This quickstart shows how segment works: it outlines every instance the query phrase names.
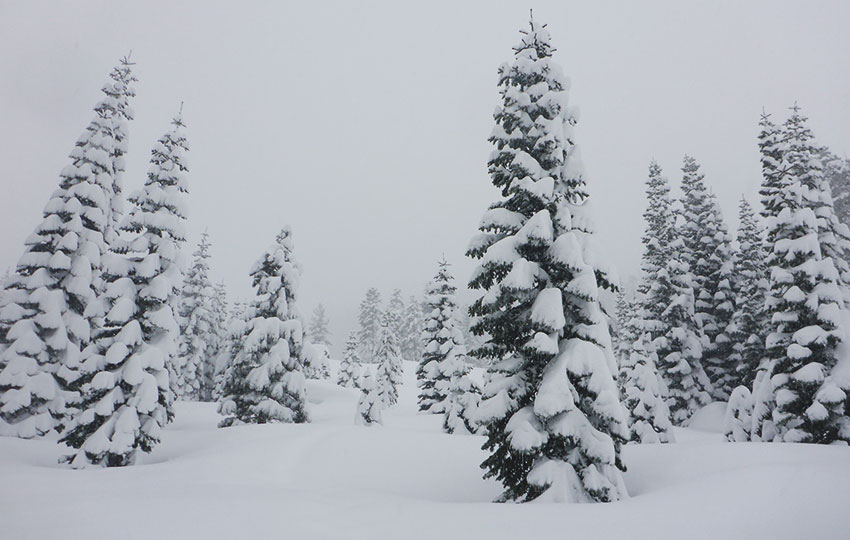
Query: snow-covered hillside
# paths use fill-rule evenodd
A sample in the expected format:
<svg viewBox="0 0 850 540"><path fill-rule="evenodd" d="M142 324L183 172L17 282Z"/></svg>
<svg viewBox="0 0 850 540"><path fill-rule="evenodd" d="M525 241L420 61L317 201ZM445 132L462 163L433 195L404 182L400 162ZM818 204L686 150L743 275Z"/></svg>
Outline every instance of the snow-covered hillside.
<svg viewBox="0 0 850 540"><path fill-rule="evenodd" d="M414 364L407 365L399 404L385 413L385 426L364 427L353 424L358 392L318 380L307 383L313 423L255 425L218 429L214 404L179 403L175 423L167 428L163 441L140 467L70 471L56 464L60 448L52 441L0 437L0 512L3 538L16 539L266 539L473 539L572 538L601 539L698 539L703 538L846 539L850 521L846 503L850 498L850 451L845 447L795 444L726 443L718 432L722 409L713 404L694 419L698 429L677 429L675 445L628 445L624 451L630 500L608 504L491 504L501 486L481 479L482 437L444 435L440 429L441 417L416 414Z"/></svg>

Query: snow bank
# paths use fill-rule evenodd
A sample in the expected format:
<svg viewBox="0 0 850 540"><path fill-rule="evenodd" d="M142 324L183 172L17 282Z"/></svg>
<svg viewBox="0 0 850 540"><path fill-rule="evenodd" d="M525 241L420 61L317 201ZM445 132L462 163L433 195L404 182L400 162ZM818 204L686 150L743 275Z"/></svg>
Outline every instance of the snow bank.
<svg viewBox="0 0 850 540"><path fill-rule="evenodd" d="M439 415L416 415L415 365L407 362L398 404L385 411L384 427L354 426L353 417L359 393L324 381L308 381L309 408L314 423L255 425L216 429L219 418L213 404L177 402L176 421L167 427L162 442L141 466L118 469L73 471L55 465L60 448L51 441L0 438L0 502L3 538L182 539L188 538L409 539L561 539L565 537L604 539L843 539L850 528L850 514L845 509L850 496L850 449L834 446L723 442L720 434L677 428L677 443L664 445L627 445L622 453L629 469L625 476L631 499L613 504L491 504L501 490L495 482L482 480L478 466L485 454L480 448L484 437L441 434ZM698 412L691 423L700 429L722 431L722 407L715 403Z"/></svg>

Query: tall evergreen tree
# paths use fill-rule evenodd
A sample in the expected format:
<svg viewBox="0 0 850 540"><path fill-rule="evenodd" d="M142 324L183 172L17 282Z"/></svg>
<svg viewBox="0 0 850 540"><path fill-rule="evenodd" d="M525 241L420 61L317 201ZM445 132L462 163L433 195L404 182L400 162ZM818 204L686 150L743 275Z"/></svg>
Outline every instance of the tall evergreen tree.
<svg viewBox="0 0 850 540"><path fill-rule="evenodd" d="M309 333L309 338L311 342L329 347L331 346L330 337L329 323L324 306L320 303L315 308L310 322Z"/></svg>
<svg viewBox="0 0 850 540"><path fill-rule="evenodd" d="M767 221L778 215L785 206L784 199L790 192L787 188L787 180L781 171L782 151L782 135L781 131L770 118L769 114L763 111L759 121L760 132L758 136L758 143L762 173L762 182L759 192L761 199L761 217ZM767 227L765 244L770 251L774 240L773 236L778 232Z"/></svg>
<svg viewBox="0 0 850 540"><path fill-rule="evenodd" d="M739 246L739 255L736 267L735 288L737 292L736 309L733 318L733 332L730 340L734 343L733 363L736 367L736 376L737 384L752 388L757 371L765 356L763 334L767 319L764 309L764 305L767 283L765 265L765 256L759 228L754 211L746 199L742 197L739 209L739 225L737 237Z"/></svg>
<svg viewBox="0 0 850 540"><path fill-rule="evenodd" d="M703 343L695 311L695 290L694 279L687 264L684 260L687 250L677 231L684 230L684 219L681 212L681 205L677 202L672 205L672 226L668 233L668 243L665 247L667 266L657 273L648 298L669 299L660 315L666 332L655 339L652 344L658 358L658 368L668 388L667 402L674 424L684 424L700 408L710 402L710 382L701 364Z"/></svg>
<svg viewBox="0 0 850 540"><path fill-rule="evenodd" d="M734 311L731 284L733 258L730 239L715 198L708 189L699 165L693 157L686 155L684 159L682 186L683 227L680 233L683 243L682 261L689 269L693 277L693 289L695 293L694 312L698 331L705 336L702 340L704 358L699 358L712 384L714 398L721 400L727 399L734 380L734 369L729 360L733 352L727 329Z"/></svg>
<svg viewBox="0 0 850 540"><path fill-rule="evenodd" d="M360 312L358 317L359 327L358 337L360 357L366 362L371 363L375 363L375 354L378 344L378 338L383 314L381 310L381 297L379 291L375 288L371 288L367 290L366 295L360 306Z"/></svg>
<svg viewBox="0 0 850 540"><path fill-rule="evenodd" d="M621 473L620 446L628 435L625 415L612 373L616 371L606 319L599 302L599 288L614 289L605 270L597 265L586 204L588 195L573 131L576 119L568 105L567 81L552 57L553 50L548 29L532 20L524 31L513 62L499 68L501 105L494 114L495 124L490 140L495 147L489 162L489 175L503 197L484 214L467 254L480 261L470 280L470 288L482 291L469 310L476 319L471 330L477 335L490 335L490 339L472 354L492 361L477 417L486 423L488 438L483 448L490 453L482 465L486 476L498 479L504 487L503 500L582 501L614 501L627 496Z"/></svg>
<svg viewBox="0 0 850 540"><path fill-rule="evenodd" d="M81 411L60 440L77 451L64 458L74 467L133 465L137 461L139 452L150 452L159 441L161 432L169 417L170 396L168 366L176 353L179 328L174 316L181 277L179 255L185 236L186 210L184 196L187 191L185 156L188 146L183 129L182 117L178 115L172 122L172 127L158 141L152 152L151 165L144 188L130 196L133 207L120 226L125 236L115 241L112 252L104 256L105 291L94 308L102 321L94 336L94 341L83 353L83 360L71 384L82 391Z"/></svg>
<svg viewBox="0 0 850 540"><path fill-rule="evenodd" d="M736 272L735 267L738 263L738 257L734 249L715 196L710 194L712 213L708 229L709 233L713 232L715 246L710 257L709 266L712 271L708 278L708 288L713 292L711 298L711 311L714 323L707 333L710 343L710 348L703 360L703 364L712 386L712 395L715 400L726 401L737 383L737 359L734 343L732 339L736 297L733 287Z"/></svg>
<svg viewBox="0 0 850 540"><path fill-rule="evenodd" d="M300 423L309 421L306 405L306 385L302 355L303 339L303 325L297 307L297 287L300 277L300 266L294 261L291 231L287 226L277 235L276 240L253 266L250 273L257 294L249 310L250 318L245 325L239 351L234 359L223 391L224 397L219 406L219 412L227 417L218 425L222 427L248 423L293 422Z"/></svg>
<svg viewBox="0 0 850 540"><path fill-rule="evenodd" d="M184 280L181 291L180 308L181 329L178 356L174 371L172 387L177 398L190 401L208 401L212 393L210 382L205 376L213 365L217 353L216 316L214 305L215 290L209 277L209 253L210 245L208 232L202 234L196 250L193 254L193 262Z"/></svg>
<svg viewBox="0 0 850 540"><path fill-rule="evenodd" d="M465 357L465 349L462 334L455 324L454 313L457 308L455 300L456 287L453 283L454 279L449 270L449 263L443 259L439 264L438 271L428 286L425 300L429 310L425 322L425 329L422 336L424 353L417 367L418 405L420 411L441 414L445 412L446 384L454 370L455 356Z"/></svg>
<svg viewBox="0 0 850 540"><path fill-rule="evenodd" d="M671 301L668 289L660 287L659 276L666 271L668 262L668 246L670 239L673 219L672 215L669 183L660 166L654 160L650 162L646 189L647 207L643 214L646 225L642 238L643 250L641 262L642 277L638 286L638 292L642 301L635 315L638 327L649 333L652 341L667 333L669 324L661 315Z"/></svg>
<svg viewBox="0 0 850 540"><path fill-rule="evenodd" d="M767 237L770 242L767 263L770 277L766 308L773 313L770 332L766 341L775 407L772 416L780 439L787 442L829 443L849 437L850 429L846 408L846 395L830 374L837 362L837 348L843 336L839 326L845 295L835 260L830 253L835 237L831 228L834 215L828 190L812 134L796 105L783 128L779 179L783 186L782 191L770 199Z"/></svg>
<svg viewBox="0 0 850 540"><path fill-rule="evenodd" d="M134 117L128 100L135 95L131 61L125 58L110 72L110 80L102 89L104 96L94 109L95 116L78 140L70 155L71 163L62 170L60 184L44 208L42 221L25 242L25 251L0 296L0 433L27 438L38 436L54 429L61 430L68 417L67 403L79 397L68 386L79 364L81 351L90 343L92 329L100 323L85 311L103 289L101 262L108 241L115 236L114 227L119 216L125 154L127 147L127 122Z"/></svg>
<svg viewBox="0 0 850 540"><path fill-rule="evenodd" d="M392 317L385 312L380 324L378 338L378 345L374 356L378 365L376 369L376 385L378 394L382 403L386 406L394 405L398 400L398 388L402 385L403 369L403 361L397 343L395 333L392 328Z"/></svg>
<svg viewBox="0 0 850 540"><path fill-rule="evenodd" d="M337 380L337 384L343 387L350 387L359 388L361 384L361 376L362 366L359 358L358 351L356 334L352 333L347 341L340 366Z"/></svg>

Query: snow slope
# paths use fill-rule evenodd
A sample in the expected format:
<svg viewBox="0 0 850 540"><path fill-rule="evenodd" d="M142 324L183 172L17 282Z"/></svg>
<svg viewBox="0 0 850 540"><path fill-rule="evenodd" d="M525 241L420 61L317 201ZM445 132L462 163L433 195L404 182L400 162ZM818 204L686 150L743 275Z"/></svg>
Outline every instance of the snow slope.
<svg viewBox="0 0 850 540"><path fill-rule="evenodd" d="M440 417L416 415L413 363L407 365L399 404L385 413L385 426L365 427L353 425L358 392L325 382L309 381L312 425L264 425L218 429L214 404L179 403L176 422L167 429L163 442L141 466L107 470L66 470L55 464L61 449L50 441L0 438L0 539L173 539L182 538L226 539L471 539L576 538L599 539L707 539L711 538L842 539L850 538L850 448L805 445L723 442L722 436L703 425L703 430L676 430L677 444L658 446L626 446L624 456L629 468L626 480L632 499L610 505L490 504L500 490L498 484L480 479L481 437L444 435L440 431Z"/></svg>

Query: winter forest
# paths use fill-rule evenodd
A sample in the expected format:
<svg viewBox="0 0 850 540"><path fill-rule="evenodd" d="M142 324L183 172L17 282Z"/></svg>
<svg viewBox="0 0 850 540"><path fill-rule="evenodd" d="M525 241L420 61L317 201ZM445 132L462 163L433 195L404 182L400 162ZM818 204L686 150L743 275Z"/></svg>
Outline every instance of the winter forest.
<svg viewBox="0 0 850 540"><path fill-rule="evenodd" d="M473 139L474 177L449 179L481 191L439 189L436 205L347 170L344 214L335 210L320 170L301 185L274 164L300 152L297 147L271 150L262 140L264 117L246 113L256 153L194 151L216 131L193 106L194 92L174 92L155 136L145 141L133 128L147 119L134 106L147 89L169 86L170 80L144 80L145 48L110 51L114 64L81 76L95 104L77 112L84 126L59 154L38 158L61 164L43 189L11 168L0 170L7 205L1 207L0 315L0 538L564 538L850 538L850 152L846 118L815 101L807 86L775 90L738 122L747 172L730 179L719 173L726 151L684 135L704 126L681 115L676 133L662 138L665 122L625 125L606 148L588 148L584 128L595 116L578 112L580 79L570 68L584 52L566 35L580 23L543 5L506 10L505 25L477 28L504 63L488 65L489 89L472 96L486 129L443 134ZM381 145L380 137L402 140L429 108L412 100L390 113L404 116L403 128L379 135L364 126L362 138L320 120L308 128L295 111L271 129L300 133L322 160L335 161L336 146ZM411 230L366 208L366 200L401 209L410 221L447 222L462 207L466 226L438 226L393 242L360 230L352 215L376 220L376 230ZM356 70L295 49L316 71L293 70L284 77L307 96L317 72L338 69L333 95L355 110L345 87L364 84ZM394 183L430 183L410 171L452 158L433 149L416 147L421 164L369 153L369 167L390 166ZM600 185L591 163L617 160L617 145L649 147L614 180ZM307 192L323 225L314 231L286 199ZM230 196L205 196L210 179L196 171L229 170ZM258 83L254 96L219 100L222 110L249 109L273 94ZM629 93L629 77L613 70L604 81L615 112L618 92ZM38 124L21 133L14 118L0 132L38 148ZM428 92L466 92L461 68ZM279 199L260 228L250 199ZM312 39L335 41L319 16L297 22L318 32ZM789 8L775 16L793 29L807 21ZM247 178L262 159L269 170L256 180ZM68 104L44 103L54 116ZM850 60L839 41L831 54ZM693 145L676 156L665 146ZM845 102L849 85L834 79ZM333 251L341 241L353 251ZM461 124L468 113L452 110Z"/></svg>

